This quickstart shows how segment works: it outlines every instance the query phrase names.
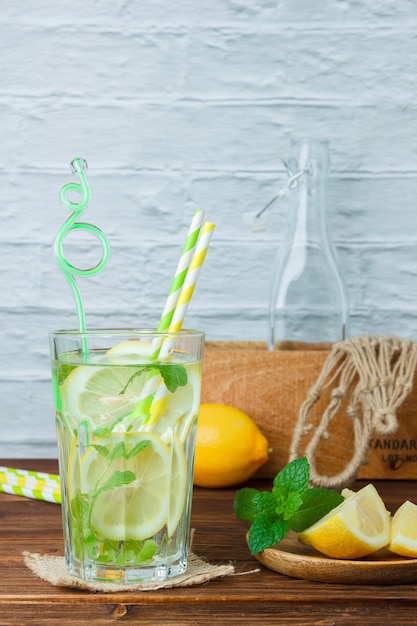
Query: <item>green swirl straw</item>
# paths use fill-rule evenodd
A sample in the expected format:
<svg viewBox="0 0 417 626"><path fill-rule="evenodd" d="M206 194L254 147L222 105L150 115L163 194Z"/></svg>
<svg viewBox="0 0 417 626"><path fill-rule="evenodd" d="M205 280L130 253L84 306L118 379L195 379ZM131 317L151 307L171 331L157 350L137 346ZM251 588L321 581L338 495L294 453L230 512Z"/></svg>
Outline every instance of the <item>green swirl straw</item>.
<svg viewBox="0 0 417 626"><path fill-rule="evenodd" d="M94 275L101 271L107 264L110 256L110 249L109 244L103 232L92 224L77 221L88 205L90 198L90 190L86 178L87 162L81 158L75 158L70 165L72 173L79 175L80 183L68 183L62 189L60 195L61 202L73 212L60 229L54 243L54 251L57 264L73 291L76 303L79 326L79 330L82 334L86 331L85 314L81 294L75 276L85 277ZM64 239L68 233L75 230L85 230L96 236L103 246L103 255L100 261L94 267L83 269L72 265L66 258L63 249ZM80 196L80 200L76 203L68 199L68 193L75 191Z"/></svg>

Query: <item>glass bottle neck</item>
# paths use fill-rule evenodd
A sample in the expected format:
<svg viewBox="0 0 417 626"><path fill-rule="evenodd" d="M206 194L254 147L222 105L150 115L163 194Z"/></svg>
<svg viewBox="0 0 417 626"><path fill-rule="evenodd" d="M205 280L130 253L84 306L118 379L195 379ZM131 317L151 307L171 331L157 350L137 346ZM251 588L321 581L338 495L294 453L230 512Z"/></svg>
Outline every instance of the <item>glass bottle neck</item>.
<svg viewBox="0 0 417 626"><path fill-rule="evenodd" d="M304 140L291 142L291 155L287 163L287 167L290 173L303 172L303 174L297 181L294 188L290 191L290 206L289 217L290 239L293 243L326 241L329 237L327 222L327 180L329 164L329 156L328 143L324 141L313 141Z"/></svg>
<svg viewBox="0 0 417 626"><path fill-rule="evenodd" d="M314 243L318 244L329 237L328 228L326 186L326 178L314 176L307 172L303 177L296 189L291 191L289 217L289 227L291 232L290 239L294 244L308 242Z"/></svg>

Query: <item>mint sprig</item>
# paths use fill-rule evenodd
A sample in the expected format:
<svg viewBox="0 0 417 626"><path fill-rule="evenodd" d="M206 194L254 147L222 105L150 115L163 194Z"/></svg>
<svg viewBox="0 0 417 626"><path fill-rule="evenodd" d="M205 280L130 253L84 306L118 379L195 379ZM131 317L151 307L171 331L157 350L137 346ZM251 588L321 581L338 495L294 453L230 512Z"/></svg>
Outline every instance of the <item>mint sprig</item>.
<svg viewBox="0 0 417 626"><path fill-rule="evenodd" d="M137 377L146 372L156 371L160 374L167 389L173 394L179 386L185 386L188 380L186 368L184 366L177 364L153 363L146 365L140 366L137 371L132 374L119 394L123 395L131 382Z"/></svg>
<svg viewBox="0 0 417 626"><path fill-rule="evenodd" d="M106 482L92 493L91 496L92 500L96 499L99 494L105 491L120 487L120 486L129 484L134 481L137 477L135 473L131 471L122 471L116 470Z"/></svg>
<svg viewBox="0 0 417 626"><path fill-rule="evenodd" d="M132 448L129 451L126 449L125 442L121 442L114 447L110 445L104 446L96 444L90 444L96 451L107 459L110 463L119 458L123 458L127 460L133 457L151 444L151 440L145 439L137 444Z"/></svg>
<svg viewBox="0 0 417 626"><path fill-rule="evenodd" d="M306 456L290 462L278 473L273 482L272 492L262 491L251 488L243 488L236 493L234 508L237 517L250 522L248 544L252 555L271 547L282 540L290 528L298 533L304 530L315 523L344 500L343 496L334 490L309 487L310 475L310 467Z"/></svg>

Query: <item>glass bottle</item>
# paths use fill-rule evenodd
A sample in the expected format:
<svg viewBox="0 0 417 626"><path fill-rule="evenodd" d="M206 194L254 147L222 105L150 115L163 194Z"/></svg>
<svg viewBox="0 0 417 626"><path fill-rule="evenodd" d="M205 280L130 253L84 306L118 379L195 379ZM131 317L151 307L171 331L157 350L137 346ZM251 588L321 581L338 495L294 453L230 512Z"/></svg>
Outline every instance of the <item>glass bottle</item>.
<svg viewBox="0 0 417 626"><path fill-rule="evenodd" d="M329 151L327 141L292 141L290 159L285 163L289 175L294 181L289 193L290 204L287 227L278 252L271 291L269 311L269 349L329 349L332 343L348 337L348 300L344 281L339 268L335 249L330 235L327 208L327 181L329 162Z"/></svg>

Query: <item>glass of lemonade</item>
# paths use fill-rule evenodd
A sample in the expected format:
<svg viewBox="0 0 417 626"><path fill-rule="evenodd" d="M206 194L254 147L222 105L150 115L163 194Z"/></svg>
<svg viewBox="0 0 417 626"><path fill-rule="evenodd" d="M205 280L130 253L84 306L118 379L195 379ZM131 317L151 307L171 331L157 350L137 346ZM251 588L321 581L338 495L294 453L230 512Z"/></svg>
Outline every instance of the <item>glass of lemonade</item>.
<svg viewBox="0 0 417 626"><path fill-rule="evenodd" d="M59 454L65 555L68 572L85 580L130 583L142 581L161 581L186 571L192 494L196 428L200 397L204 334L198 331L160 332L149 330L95 330L82 333L75 331L58 331L50 333L50 344Z"/></svg>

